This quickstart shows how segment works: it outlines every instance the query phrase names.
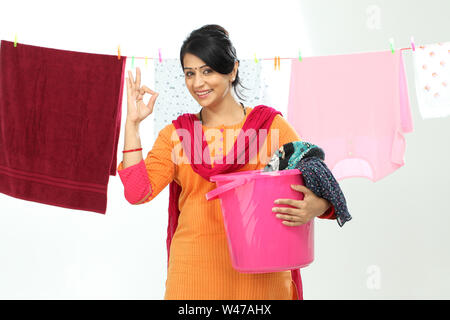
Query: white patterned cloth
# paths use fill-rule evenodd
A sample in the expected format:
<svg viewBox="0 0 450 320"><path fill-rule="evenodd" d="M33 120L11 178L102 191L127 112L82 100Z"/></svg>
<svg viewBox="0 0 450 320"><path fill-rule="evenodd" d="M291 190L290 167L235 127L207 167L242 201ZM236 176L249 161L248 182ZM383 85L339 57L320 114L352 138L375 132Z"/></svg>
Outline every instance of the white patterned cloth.
<svg viewBox="0 0 450 320"><path fill-rule="evenodd" d="M416 91L419 109L422 118L430 118L445 117L450 115L450 42L445 42L420 46L413 50Z"/></svg>
<svg viewBox="0 0 450 320"><path fill-rule="evenodd" d="M288 119L288 106L291 71L291 67L292 59L280 59L280 69L274 69L274 59L270 59L268 60L259 60L261 65L261 80L263 84L262 100L261 104L269 106L281 112L284 118Z"/></svg>
<svg viewBox="0 0 450 320"><path fill-rule="evenodd" d="M154 115L154 136L156 137L161 129L174 120L180 115L186 113L196 113L200 111L201 107L186 88L184 74L179 59L165 59L160 63L158 59L154 59L155 75L155 91L159 93L158 99L156 101L153 113ZM261 80L261 63L257 63L251 59L240 61L239 71L239 75L242 85L249 90L243 89L238 85L238 88L244 97L244 105L252 107L261 104L265 104L262 99L264 96L265 85ZM233 88L232 93L239 102L235 94Z"/></svg>

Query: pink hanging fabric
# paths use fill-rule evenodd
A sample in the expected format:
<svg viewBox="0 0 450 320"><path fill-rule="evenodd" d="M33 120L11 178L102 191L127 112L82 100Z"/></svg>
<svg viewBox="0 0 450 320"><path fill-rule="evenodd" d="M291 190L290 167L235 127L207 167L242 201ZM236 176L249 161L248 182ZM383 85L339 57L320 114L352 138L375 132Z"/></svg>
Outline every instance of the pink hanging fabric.
<svg viewBox="0 0 450 320"><path fill-rule="evenodd" d="M404 133L412 132L413 128L402 52L381 51L377 52L319 57L306 57L301 61L293 60L292 65L288 112L288 120L296 130L302 139L320 146L326 152L325 162L337 180L353 177L365 177L375 182L392 173L403 165L406 146Z"/></svg>

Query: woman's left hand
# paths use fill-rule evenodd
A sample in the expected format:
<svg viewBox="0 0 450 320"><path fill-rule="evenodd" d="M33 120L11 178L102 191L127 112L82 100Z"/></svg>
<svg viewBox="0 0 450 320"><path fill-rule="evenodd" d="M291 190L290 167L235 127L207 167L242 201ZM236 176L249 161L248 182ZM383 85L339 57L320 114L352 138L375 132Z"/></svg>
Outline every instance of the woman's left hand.
<svg viewBox="0 0 450 320"><path fill-rule="evenodd" d="M315 217L319 216L326 212L331 205L329 201L323 198L317 196L309 189L305 186L301 185L290 185L295 190L304 193L304 200L284 199L279 199L275 200L275 204L287 204L295 208L285 207L273 207L272 211L276 213L276 217L285 220L281 222L288 226L298 226L306 223Z"/></svg>

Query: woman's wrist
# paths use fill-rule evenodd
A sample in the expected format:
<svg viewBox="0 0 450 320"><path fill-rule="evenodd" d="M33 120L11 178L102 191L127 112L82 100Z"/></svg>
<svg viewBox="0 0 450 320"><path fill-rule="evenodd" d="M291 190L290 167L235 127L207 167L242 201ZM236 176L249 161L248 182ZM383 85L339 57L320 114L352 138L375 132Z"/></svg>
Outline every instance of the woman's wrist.
<svg viewBox="0 0 450 320"><path fill-rule="evenodd" d="M132 121L128 119L126 119L125 126L127 128L139 129L140 122Z"/></svg>
<svg viewBox="0 0 450 320"><path fill-rule="evenodd" d="M326 214L331 207L332 205L327 199L321 198L320 200L323 202L324 208L323 212L317 216L321 216L325 214Z"/></svg>

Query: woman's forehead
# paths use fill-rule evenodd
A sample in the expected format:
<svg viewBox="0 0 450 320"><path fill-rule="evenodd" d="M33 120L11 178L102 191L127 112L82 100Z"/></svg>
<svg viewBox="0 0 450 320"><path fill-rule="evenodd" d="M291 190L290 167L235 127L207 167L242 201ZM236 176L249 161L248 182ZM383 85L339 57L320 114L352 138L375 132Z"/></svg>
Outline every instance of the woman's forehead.
<svg viewBox="0 0 450 320"><path fill-rule="evenodd" d="M196 69L201 68L206 66L206 64L203 60L196 56L192 54L188 53L187 52L183 59L185 69Z"/></svg>

